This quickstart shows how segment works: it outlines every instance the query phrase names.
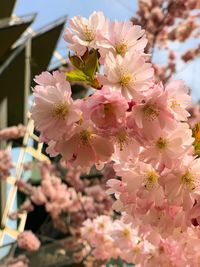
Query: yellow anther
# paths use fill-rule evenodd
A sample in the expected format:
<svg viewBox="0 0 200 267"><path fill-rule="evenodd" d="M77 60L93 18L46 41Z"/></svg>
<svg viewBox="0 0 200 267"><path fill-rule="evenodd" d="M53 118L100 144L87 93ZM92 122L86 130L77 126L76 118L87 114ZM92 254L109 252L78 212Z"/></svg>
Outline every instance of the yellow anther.
<svg viewBox="0 0 200 267"><path fill-rule="evenodd" d="M60 102L56 104L55 105L53 109L53 114L56 118L57 117L64 119L68 113L69 112L69 108L67 104L63 102Z"/></svg>

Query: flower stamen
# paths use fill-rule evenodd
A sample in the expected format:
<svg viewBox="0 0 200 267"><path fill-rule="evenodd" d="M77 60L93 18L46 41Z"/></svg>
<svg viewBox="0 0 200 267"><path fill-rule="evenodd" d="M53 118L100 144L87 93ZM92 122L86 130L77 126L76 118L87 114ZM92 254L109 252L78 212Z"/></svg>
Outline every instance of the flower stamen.
<svg viewBox="0 0 200 267"><path fill-rule="evenodd" d="M167 146L167 142L168 144L167 140L161 137L157 140L156 145L156 147L161 150L164 150Z"/></svg>
<svg viewBox="0 0 200 267"><path fill-rule="evenodd" d="M159 115L160 111L159 113L159 110L154 107L153 107L149 105L145 105L143 108L144 115L149 119L152 121L156 119Z"/></svg>
<svg viewBox="0 0 200 267"><path fill-rule="evenodd" d="M69 111L69 109L68 105L64 102L58 102L60 103L56 103L53 109L53 115L56 117L63 119L65 118Z"/></svg>
<svg viewBox="0 0 200 267"><path fill-rule="evenodd" d="M93 30L91 29L86 25L84 27L84 33L85 41L90 42L94 40L95 36L95 34Z"/></svg>
<svg viewBox="0 0 200 267"><path fill-rule="evenodd" d="M125 228L124 228L122 232L122 235L127 238L130 237L131 233L129 229Z"/></svg>
<svg viewBox="0 0 200 267"><path fill-rule="evenodd" d="M106 103L107 104L104 104L103 108L105 116L106 115L112 115L113 113L113 107L111 103Z"/></svg>
<svg viewBox="0 0 200 267"><path fill-rule="evenodd" d="M82 145L88 145L90 142L92 133L90 132L92 131L86 130L82 130L80 133L80 141Z"/></svg>
<svg viewBox="0 0 200 267"><path fill-rule="evenodd" d="M119 144L120 150L121 151L122 151L125 144L127 144L127 138L128 140L127 135L125 131L119 131L116 135L117 143Z"/></svg>
<svg viewBox="0 0 200 267"><path fill-rule="evenodd" d="M151 172L150 170L147 174L147 177L145 179L145 188L149 190L151 190L157 182L158 180L158 175L153 169Z"/></svg>
<svg viewBox="0 0 200 267"><path fill-rule="evenodd" d="M171 106L169 106L173 109L177 109L175 108L180 107L180 105L175 99L171 101Z"/></svg>
<svg viewBox="0 0 200 267"><path fill-rule="evenodd" d="M188 171L181 177L181 179L182 183L187 186L192 190L195 188L194 182L194 178L192 174Z"/></svg>
<svg viewBox="0 0 200 267"><path fill-rule="evenodd" d="M128 48L127 44L122 42L123 43L119 43L116 47L116 53L122 56L126 56L125 55L128 50Z"/></svg>
<svg viewBox="0 0 200 267"><path fill-rule="evenodd" d="M131 74L127 73L128 74L125 74L120 77L120 81L119 82L122 87L126 87L133 79L133 76Z"/></svg>

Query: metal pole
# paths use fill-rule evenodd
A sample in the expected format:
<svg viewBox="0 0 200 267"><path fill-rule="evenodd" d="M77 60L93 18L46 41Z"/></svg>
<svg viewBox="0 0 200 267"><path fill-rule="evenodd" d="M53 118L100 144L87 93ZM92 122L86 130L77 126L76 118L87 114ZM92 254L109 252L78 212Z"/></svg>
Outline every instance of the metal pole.
<svg viewBox="0 0 200 267"><path fill-rule="evenodd" d="M3 101L0 102L0 129L7 127L7 98L4 98ZM0 183L0 220L1 222L2 218L6 202L6 185L5 181L1 180ZM0 149L5 149L6 147L6 142L4 141L0 141Z"/></svg>
<svg viewBox="0 0 200 267"><path fill-rule="evenodd" d="M25 79L24 86L25 84L24 91L24 125L27 125L28 119L27 115L28 109L28 98L30 94L31 76L31 39L32 41L31 36L27 39L25 49Z"/></svg>

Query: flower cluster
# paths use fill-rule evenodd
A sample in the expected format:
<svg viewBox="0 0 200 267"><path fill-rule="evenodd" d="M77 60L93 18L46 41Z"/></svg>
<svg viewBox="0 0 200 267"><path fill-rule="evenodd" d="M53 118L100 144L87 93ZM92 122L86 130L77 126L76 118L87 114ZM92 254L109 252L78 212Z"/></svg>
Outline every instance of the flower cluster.
<svg viewBox="0 0 200 267"><path fill-rule="evenodd" d="M14 126L5 128L0 130L0 140L19 139L17 138L19 138L23 136L24 136L25 132L25 127L21 124L17 125L19 126Z"/></svg>
<svg viewBox="0 0 200 267"><path fill-rule="evenodd" d="M44 205L46 210L50 215L56 228L65 233L76 228L76 231L80 227L82 222L88 218L93 218L100 214L109 214L113 202L110 197L106 193L104 187L99 183L90 184L89 181L84 182L80 178L80 170L68 166L68 170L63 181L59 177L60 173L54 169L53 165L45 163L41 163L39 166L42 178L40 186L34 186L20 179L17 183L18 189L25 194L28 198L16 212L13 212L8 216L15 221L21 213L33 211L35 205Z"/></svg>
<svg viewBox="0 0 200 267"><path fill-rule="evenodd" d="M171 0L138 0L138 9L131 20L133 24L137 24L143 26L145 25L146 34L148 39L148 45L145 50L147 53L151 53L151 57L155 60L155 70L155 76L164 83L165 83L171 79L173 74L179 72L179 60L183 60L182 63L186 63L198 57L200 52L200 46L198 41L200 32L199 15L199 11L200 5L198 0L179 0L175 1ZM194 38L196 39L195 48L190 48L182 46L182 44ZM162 63L157 62L158 56L154 58L154 54L160 50L162 54ZM183 47L183 51L179 49L177 51L172 44L177 42Z"/></svg>
<svg viewBox="0 0 200 267"><path fill-rule="evenodd" d="M14 167L13 166L12 159L10 153L6 150L1 150L0 148L0 179L4 179L4 180L9 176L10 170L10 169Z"/></svg>
<svg viewBox="0 0 200 267"><path fill-rule="evenodd" d="M108 22L101 12L94 12L88 20L77 17L71 20L72 29L67 31L65 36L76 53L81 53L83 46L84 50L98 48L101 56L100 61L104 62L105 75L98 75L98 81L105 86L87 99L73 101L71 97L71 90L70 85L66 80L65 76L57 71L52 74L45 72L35 78L37 84L34 89L35 103L32 110L32 118L34 119L36 127L41 133L41 139L48 143L49 146L47 150L52 157L60 153L66 161L70 162L75 166L80 166L87 171L95 163L97 167L101 167L105 162L109 162L117 144L122 147L126 142L129 134L126 128L127 120L126 112L129 108L129 103L133 99L139 103L144 100L142 96L148 97L147 91L153 84L153 69L150 63L146 63L146 58L143 52L146 42L144 31L138 26L132 27L132 23L118 23ZM102 27L98 27L103 23L107 23ZM113 36L117 37L113 43ZM123 27L124 32L120 32ZM120 33L121 37L117 38ZM91 20L93 23L91 27Z"/></svg>
<svg viewBox="0 0 200 267"><path fill-rule="evenodd" d="M199 254L200 238L199 240L200 229L194 227L188 228L183 234L178 230L174 232L172 236L162 237L158 236L156 232L152 232L152 229L148 228L142 230L130 223L126 223L121 220L117 220L113 221L109 216L100 216L92 221L88 219L82 228L82 235L91 245L94 249L92 254L98 259L102 259L107 260L111 257L115 258L119 257L127 263L135 263L136 266L145 266L149 267L158 266L167 267L172 266L176 267L181 266L199 266Z"/></svg>
<svg viewBox="0 0 200 267"><path fill-rule="evenodd" d="M32 115L36 127L41 133L41 139L48 144L47 152L52 156L61 154L65 162L82 170L88 172L93 165L100 169L107 163L113 160L113 167L119 179L108 180L109 193L114 195L116 199L113 208L122 213L123 221L112 223L109 218L101 217L96 220L100 223L93 239L86 233L88 241L95 247L94 254L101 259L115 258L119 256L128 262L141 266L188 266L189 261L195 262L190 266L199 266L198 235L200 218L200 160L194 155L192 131L187 122L189 115L187 109L191 104L188 87L181 81L173 81L166 86L155 82L151 64L147 62L149 56L143 52L147 42L144 31L139 26L126 22L111 22L100 12L94 12L89 18L75 17L70 21L70 29L66 30L65 39L69 44L69 48L75 52L76 56L70 58L78 70L66 76L87 82L91 85L98 83L97 90L87 98L74 101L71 97L70 85L63 74L56 72L52 74L45 72L35 78L37 84L34 89L35 103L32 110ZM91 237L94 229L94 222L88 221L86 225L90 225ZM97 51L98 58L92 61L90 55L95 55L92 51ZM106 220L107 230L101 224L101 220ZM102 67L102 73L98 72L100 63ZM192 241L196 245L191 249ZM86 65L89 60L91 65ZM159 256L163 252L163 258Z"/></svg>
<svg viewBox="0 0 200 267"><path fill-rule="evenodd" d="M0 149L0 179L4 179L4 180L8 177L10 173L10 168L11 170L14 166L13 162L12 164L12 159L10 151L7 150L9 149ZM1 129L0 132L0 144L1 142L1 141L5 141L15 139L17 139L21 137L25 134L25 128L23 125L19 124L18 126L14 126Z"/></svg>
<svg viewBox="0 0 200 267"><path fill-rule="evenodd" d="M9 258L7 262L4 264L0 266L2 267L28 267L29 265L29 260L25 255L21 255L15 258Z"/></svg>
<svg viewBox="0 0 200 267"><path fill-rule="evenodd" d="M17 242L19 247L26 250L30 251L34 251L38 250L40 246L40 242L38 238L30 231L25 231L21 233L20 233L17 238Z"/></svg>

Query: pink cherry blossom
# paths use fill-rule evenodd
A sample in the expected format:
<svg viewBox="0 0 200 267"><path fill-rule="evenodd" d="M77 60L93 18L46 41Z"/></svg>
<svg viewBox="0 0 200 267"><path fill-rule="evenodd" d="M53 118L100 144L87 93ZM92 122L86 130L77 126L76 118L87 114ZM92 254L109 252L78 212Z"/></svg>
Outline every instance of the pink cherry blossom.
<svg viewBox="0 0 200 267"><path fill-rule="evenodd" d="M191 106L191 97L189 94L189 88L185 85L183 81L173 81L167 85L166 90L168 94L168 99L170 108L172 109L176 119L182 121L187 121L187 119L190 115L188 111L185 109Z"/></svg>
<svg viewBox="0 0 200 267"><path fill-rule="evenodd" d="M52 74L47 71L44 71L46 72L42 72L40 75L36 75L34 79L34 80L37 84L45 87L46 86L56 86L56 84L63 84L63 86L65 86L68 91L69 89L70 91L69 84L66 80L65 76L62 72L56 71L55 70Z"/></svg>
<svg viewBox="0 0 200 267"><path fill-rule="evenodd" d="M43 192L41 187L40 186L36 188L32 188L31 195L31 200L37 205L42 205L46 203L47 201L47 199L44 193Z"/></svg>
<svg viewBox="0 0 200 267"><path fill-rule="evenodd" d="M107 34L104 32L97 42L100 52L102 58L105 58L109 51L113 53L115 56L118 55L124 56L127 52L143 52L145 47L147 43L147 40L145 36L145 31L140 28L142 27L138 25L134 25L130 22L120 22L117 21L109 23Z"/></svg>
<svg viewBox="0 0 200 267"><path fill-rule="evenodd" d="M29 251L34 251L38 250L40 246L40 242L38 238L30 231L25 231L21 233L20 233L17 238L17 242L19 247Z"/></svg>
<svg viewBox="0 0 200 267"><path fill-rule="evenodd" d="M150 138L155 137L155 136L160 134L161 130L166 127L172 127L173 123L173 115L167 105L168 97L167 93L163 89L162 85L158 85L153 87L153 88L143 101L133 106L132 111L132 115L135 121L137 126L141 129L144 134L145 138Z"/></svg>
<svg viewBox="0 0 200 267"><path fill-rule="evenodd" d="M195 203L195 199L196 195L200 196L200 167L199 169L200 163L200 159L193 159L193 157L186 157L181 163L180 168L178 168L170 173L166 176L165 187L166 193L170 202L172 202L179 205L183 205L184 209L191 209Z"/></svg>
<svg viewBox="0 0 200 267"><path fill-rule="evenodd" d="M35 86L33 94L35 98L35 103L32 109L32 117L34 120L36 128L41 131L43 135L50 139L58 139L64 133L69 131L74 122L78 121L80 118L80 112L76 106L73 102L71 96L71 89L69 83L66 81L64 81L64 73L62 76L59 72L54 72L53 75L46 73L41 74L39 77L36 77L36 81L40 84ZM47 84L50 79L49 86Z"/></svg>
<svg viewBox="0 0 200 267"><path fill-rule="evenodd" d="M85 51L86 53L87 48L97 48L97 43L98 37L101 31L102 30L106 30L108 24L108 20L107 20L102 12L98 12L94 11L89 17L88 19L84 17L79 16L73 17L73 18L69 20L70 28L65 29L65 33L64 37L65 41L69 43L69 49L72 50L80 55L83 55Z"/></svg>
<svg viewBox="0 0 200 267"><path fill-rule="evenodd" d="M4 180L9 176L10 172L10 171L14 166L12 162L12 159L10 153L6 150L1 150L0 148L0 179L4 179Z"/></svg>
<svg viewBox="0 0 200 267"><path fill-rule="evenodd" d="M77 124L71 136L68 140L62 141L58 143L56 148L58 149L66 161L70 161L76 166L80 166L87 169L87 168L92 166L95 162L97 165L109 160L114 150L111 142L103 136L98 135L98 134L89 122L86 121L81 124Z"/></svg>
<svg viewBox="0 0 200 267"><path fill-rule="evenodd" d="M109 85L113 91L117 91L121 92L123 96L127 99L134 99L140 97L143 92L149 89L152 84L153 78L153 69L150 63L146 63L144 59L139 54L133 53L127 53L123 58L120 54L114 57L112 53L109 53L105 60L104 70L105 76L100 76L99 79L100 82L105 85Z"/></svg>
<svg viewBox="0 0 200 267"><path fill-rule="evenodd" d="M4 267L28 267L29 265L29 260L25 255L21 255L15 258L11 259L9 259L9 260L6 264L6 265L1 266Z"/></svg>
<svg viewBox="0 0 200 267"><path fill-rule="evenodd" d="M100 91L96 91L88 100L86 104L87 106L85 111L87 115L98 128L103 129L116 128L125 121L126 113L127 108L128 110L128 104L125 98L123 98L120 92L113 92L107 87L103 87Z"/></svg>
<svg viewBox="0 0 200 267"><path fill-rule="evenodd" d="M69 168L69 173L65 174L65 180L71 187L62 182L57 171L44 163L41 168L42 181L37 188L21 180L17 182L19 188L27 195L29 200L38 205L43 204L53 220L54 226L77 237L77 227L86 219L81 230L83 243L87 241L91 248L91 254L101 266L110 258L119 259L139 267L179 267L200 266L200 159L195 155L192 131L187 121L189 116L187 109L191 102L188 88L180 81L171 82L165 88L160 81L156 84L152 66L148 61L151 56L143 53L147 42L144 29L129 22L111 22L100 12L94 12L88 19L78 16L70 20L70 28L66 30L65 40L69 43L69 47L76 55L81 56L90 49L94 49L98 55L98 61L102 65L96 78L102 86L95 91L90 90L91 95L75 101L71 98L71 88L64 75L59 72L50 73L46 72L36 77L37 84L34 89L35 102L32 114L37 129L41 132L40 141L48 144L47 152L52 156L62 155L61 168ZM110 214L109 209L112 204L105 192L106 188L97 183L79 179L82 171L88 174L92 166L101 169L104 165L113 167L108 173L111 179L107 181L107 194L112 195L115 200L112 208L120 213L113 216L95 216L99 214ZM155 35L157 22L161 23L164 17L161 10L162 0L154 1L141 1L139 9L149 16L145 18L147 29L153 29ZM183 42L185 34L191 33L191 28L187 33L185 25L166 32L172 22L172 17L167 17L163 33L159 38L159 45L166 45L166 35L178 35ZM161 71L164 84L175 68L174 54L170 53L168 66ZM186 16L182 11L187 4L180 3L178 19ZM153 34L149 34L152 44L155 40ZM66 225L70 217L70 224ZM115 217L121 217L120 221ZM95 264L93 260L90 266ZM172 8L173 13L177 10ZM81 193L76 192L80 189Z"/></svg>
<svg viewBox="0 0 200 267"><path fill-rule="evenodd" d="M192 132L189 128L187 124L183 123L178 123L175 128L170 130L166 129L162 131L159 136L152 140L145 148L142 153L142 157L145 161L150 162L155 165L158 163L162 166L162 165L168 168L170 168L173 166L177 166L177 165L183 157L185 152L186 153L191 154L193 150L193 148L191 152L192 144L195 138L192 138Z"/></svg>
<svg viewBox="0 0 200 267"><path fill-rule="evenodd" d="M5 128L1 130L0 131L0 140L19 139L18 138L22 137L25 133L25 127L21 124L17 125L19 126L14 126Z"/></svg>

